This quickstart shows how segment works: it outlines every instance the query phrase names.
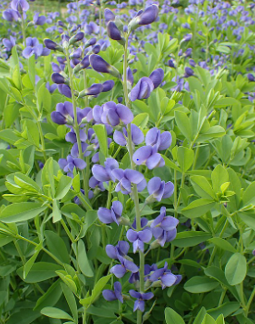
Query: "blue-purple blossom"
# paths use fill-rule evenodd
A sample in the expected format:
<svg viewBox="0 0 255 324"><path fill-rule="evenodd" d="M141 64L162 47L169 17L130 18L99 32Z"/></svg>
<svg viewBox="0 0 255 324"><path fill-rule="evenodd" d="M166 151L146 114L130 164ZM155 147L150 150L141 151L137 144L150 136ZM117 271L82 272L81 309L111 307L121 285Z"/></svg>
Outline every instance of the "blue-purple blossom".
<svg viewBox="0 0 255 324"><path fill-rule="evenodd" d="M176 285L181 281L182 277L181 275L173 275L171 271L167 269L168 265L166 261L165 264L163 268L155 270L151 275L150 274L149 280L153 282L159 281L162 287L162 289L165 289L166 287L170 287L174 285Z"/></svg>
<svg viewBox="0 0 255 324"><path fill-rule="evenodd" d="M113 126L117 126L120 122L121 121L125 124L129 124L133 119L134 118L133 114L129 108L121 104L116 104L115 102L111 101L106 103L102 106L101 119L104 124L107 124Z"/></svg>
<svg viewBox="0 0 255 324"><path fill-rule="evenodd" d="M11 3L11 7L12 9L22 13L27 11L29 9L29 5L27 1L25 0L12 0Z"/></svg>
<svg viewBox="0 0 255 324"><path fill-rule="evenodd" d="M157 150L162 151L160 150L165 150L170 147L170 146L172 142L172 137L170 132L166 131L165 131L161 133L160 130L155 127L153 127L147 132L146 137L146 141L145 139L146 145L155 146L157 147Z"/></svg>
<svg viewBox="0 0 255 324"><path fill-rule="evenodd" d="M83 170L86 166L86 162L83 160L79 158L73 158L70 154L69 156L68 154L67 159L60 158L58 162L61 169L63 169L63 171L67 172L67 175L71 177L73 176L73 172L74 168L76 168L80 170Z"/></svg>
<svg viewBox="0 0 255 324"><path fill-rule="evenodd" d="M151 196L146 199L150 200L150 198L151 198L159 202L160 201L163 199L168 198L173 194L174 190L174 185L173 183L169 181L170 182L160 181L162 180L158 177L153 177L148 183L147 188L150 195Z"/></svg>
<svg viewBox="0 0 255 324"><path fill-rule="evenodd" d="M118 163L115 159L111 158L107 158L104 163L105 167L102 166L97 164L92 167L92 173L96 180L97 179L99 181L104 181L102 182L111 181L109 180L115 181L116 178L113 172L115 169L119 168L119 164Z"/></svg>
<svg viewBox="0 0 255 324"><path fill-rule="evenodd" d="M106 254L110 257L108 258L115 259L119 259L119 257L125 257L127 254L129 250L129 243L125 241L119 241L116 246L110 245L111 244L106 245Z"/></svg>
<svg viewBox="0 0 255 324"><path fill-rule="evenodd" d="M68 122L72 123L73 121L73 106L71 102L65 102L63 103L58 103L56 106L56 111L53 111L51 114L52 121L57 124L62 125L66 124Z"/></svg>
<svg viewBox="0 0 255 324"><path fill-rule="evenodd" d="M142 77L131 91L129 95L129 98L132 102L136 100L147 99L150 95L151 93L154 89L154 85L151 79L147 77Z"/></svg>
<svg viewBox="0 0 255 324"><path fill-rule="evenodd" d="M139 269L136 265L135 263L120 256L118 258L121 264L118 264L112 267L110 271L112 273L118 278L122 278L126 273L128 271L132 273L135 273L139 271Z"/></svg>
<svg viewBox="0 0 255 324"><path fill-rule="evenodd" d="M138 145L142 143L144 141L144 137L143 133L139 127L134 124L131 124L131 138L134 145ZM126 146L127 144L127 140L128 134L126 128L123 127L123 131L122 132L117 130L116 129L113 135L113 138L116 143L121 146Z"/></svg>
<svg viewBox="0 0 255 324"><path fill-rule="evenodd" d="M104 14L106 23L110 21L114 21L115 20L115 16L114 14L110 9L106 8L104 11Z"/></svg>
<svg viewBox="0 0 255 324"><path fill-rule="evenodd" d="M134 304L133 312L134 311L141 310L139 311L144 312L145 308L145 300L149 300L153 298L154 296L155 295L151 292L143 293L138 292L134 290L130 290L129 292L131 296L132 297L136 299L137 299Z"/></svg>
<svg viewBox="0 0 255 324"><path fill-rule="evenodd" d="M166 209L165 207L161 207L160 212L160 214L151 224L152 233L155 238L162 247L164 246L166 242L169 242L175 239L177 232L176 228L179 222L175 217L170 216L166 216Z"/></svg>
<svg viewBox="0 0 255 324"><path fill-rule="evenodd" d="M19 13L17 11L10 9L8 9L2 12L4 13L2 15L4 19L10 22L15 21L17 21L19 17Z"/></svg>
<svg viewBox="0 0 255 324"><path fill-rule="evenodd" d="M129 229L127 232L127 239L131 242L133 243L133 253L135 253L138 251L144 252L144 243L149 243L152 237L152 234L150 229L149 228L145 228L139 231L136 231L132 229Z"/></svg>
<svg viewBox="0 0 255 324"><path fill-rule="evenodd" d="M133 161L138 165L146 164L144 165L146 165L148 169L153 169L157 167L163 167L165 164L165 162L161 155L157 152L157 147L155 146L153 147L149 145L145 146L143 146L136 150L134 154L133 155Z"/></svg>
<svg viewBox="0 0 255 324"><path fill-rule="evenodd" d="M114 291L110 290L103 290L102 293L103 297L108 301L118 300L122 303L123 303L122 288L120 282L115 282L114 285Z"/></svg>
<svg viewBox="0 0 255 324"><path fill-rule="evenodd" d="M33 20L34 24L39 26L44 25L46 21L46 17L44 16L39 16L39 13L35 13L33 17Z"/></svg>
<svg viewBox="0 0 255 324"><path fill-rule="evenodd" d="M102 223L109 224L113 222L115 222L118 226L119 224L119 220L120 220L123 209L122 203L118 201L114 201L112 204L111 208L110 210L106 208L100 207L98 211L98 215L99 219Z"/></svg>
<svg viewBox="0 0 255 324"><path fill-rule="evenodd" d="M43 45L39 43L38 39L34 37L28 37L26 40L26 47L23 51L22 53L25 58L29 58L30 57L34 54L36 59L43 54Z"/></svg>
<svg viewBox="0 0 255 324"><path fill-rule="evenodd" d="M124 169L113 169L112 173L118 183L115 189L116 193L120 191L124 194L130 194L132 190L132 184L136 184L138 192L143 191L146 186L146 181L143 175L138 171L130 169L122 170Z"/></svg>

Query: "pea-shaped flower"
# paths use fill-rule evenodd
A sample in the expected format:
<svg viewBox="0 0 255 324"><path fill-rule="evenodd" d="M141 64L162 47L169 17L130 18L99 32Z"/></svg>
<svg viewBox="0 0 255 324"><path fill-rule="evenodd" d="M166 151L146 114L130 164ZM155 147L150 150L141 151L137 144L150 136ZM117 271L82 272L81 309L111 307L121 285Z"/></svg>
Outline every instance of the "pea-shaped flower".
<svg viewBox="0 0 255 324"><path fill-rule="evenodd" d="M139 269L136 265L135 263L120 256L119 255L119 260L121 264L118 264L112 267L110 271L112 273L118 278L122 278L126 273L128 271L132 273L135 273L139 271Z"/></svg>
<svg viewBox="0 0 255 324"><path fill-rule="evenodd" d="M144 137L143 133L139 127L134 124L131 124L131 136L132 142L136 145L138 145L142 143L144 139ZM115 142L121 146L126 146L127 144L127 140L126 140L128 136L126 128L123 128L123 132L116 130L115 131L113 135L113 138Z"/></svg>
<svg viewBox="0 0 255 324"><path fill-rule="evenodd" d="M86 166L86 162L79 158L73 158L70 154L69 156L68 154L67 159L60 158L58 162L61 169L62 169L66 172L68 176L72 177L72 173L74 168L76 168L80 170L83 170Z"/></svg>
<svg viewBox="0 0 255 324"><path fill-rule="evenodd" d="M92 173L95 178L99 181L104 181L102 182L111 181L109 180L115 181L116 178L113 172L115 168L116 169L119 168L119 164L118 163L115 159L111 158L107 158L105 161L105 167L102 166L97 164L92 167Z"/></svg>
<svg viewBox="0 0 255 324"><path fill-rule="evenodd" d="M154 296L155 295L151 292L143 293L138 292L134 290L130 290L129 292L131 296L132 297L136 299L137 299L134 304L133 312L134 311L141 310L139 311L144 312L145 308L145 300L149 300L153 298Z"/></svg>
<svg viewBox="0 0 255 324"><path fill-rule="evenodd" d="M29 9L29 5L27 1L25 0L12 0L11 3L11 7L12 9L17 11L21 13L25 12Z"/></svg>
<svg viewBox="0 0 255 324"><path fill-rule="evenodd" d="M129 169L124 170L122 169L113 169L112 173L118 182L117 187L116 185L115 191L117 192L121 191L123 194L127 194L131 193L132 189L132 184L136 184L138 192L143 191L146 186L146 181L143 175L139 172L135 170Z"/></svg>
<svg viewBox="0 0 255 324"><path fill-rule="evenodd" d="M111 101L106 103L102 106L102 112L101 119L104 124L108 124L109 125L114 126L118 125L121 120L124 124L128 124L134 119L133 114L129 108L121 104L116 104L115 102Z"/></svg>
<svg viewBox="0 0 255 324"><path fill-rule="evenodd" d="M142 77L131 91L129 95L129 98L132 102L136 100L147 99L150 95L151 93L154 89L154 85L151 79L147 77Z"/></svg>
<svg viewBox="0 0 255 324"><path fill-rule="evenodd" d="M106 208L100 207L98 211L98 215L99 219L102 223L109 224L115 222L118 226L119 224L119 223L123 209L122 203L118 201L114 201L112 204L112 205L110 210Z"/></svg>
<svg viewBox="0 0 255 324"><path fill-rule="evenodd" d="M114 14L110 9L106 8L104 11L105 20L106 22L113 21L115 20L115 16Z"/></svg>
<svg viewBox="0 0 255 324"><path fill-rule="evenodd" d="M161 134L160 130L155 127L149 130L146 135L146 141L145 139L146 145L155 146L156 146L159 151L167 149L171 145L172 141L172 137L170 132L166 131L162 133Z"/></svg>
<svg viewBox="0 0 255 324"><path fill-rule="evenodd" d="M144 252L144 243L149 243L152 237L152 234L150 229L148 228L146 228L140 231L136 231L132 229L129 229L127 232L127 239L131 242L133 243L133 253L137 253L135 252L140 251Z"/></svg>
<svg viewBox="0 0 255 324"><path fill-rule="evenodd" d="M114 285L114 291L110 290L103 290L102 293L103 297L108 301L118 300L122 303L123 303L122 288L120 282L115 282Z"/></svg>
<svg viewBox="0 0 255 324"><path fill-rule="evenodd" d="M53 111L51 114L52 121L57 124L62 125L63 125L69 122L72 123L73 121L73 106L71 102L65 102L63 103L58 103L56 106L56 111Z"/></svg>
<svg viewBox="0 0 255 324"><path fill-rule="evenodd" d="M149 145L141 147L140 148L136 150L133 156L133 161L138 165L146 164L144 165L146 165L148 169L153 169L157 167L163 167L165 164L165 162L161 155L157 152L157 147L155 146L153 147Z"/></svg>
<svg viewBox="0 0 255 324"><path fill-rule="evenodd" d="M170 216L166 216L166 209L165 207L161 207L160 211L160 215L153 221L151 225L152 231L153 236L157 239L159 244L163 247L166 242L169 242L173 240L176 236L177 232L176 228L179 222L175 217Z"/></svg>
<svg viewBox="0 0 255 324"><path fill-rule="evenodd" d="M154 87L155 90L162 82L164 77L164 73L163 69L159 68L159 69L154 70L149 77L153 83Z"/></svg>
<svg viewBox="0 0 255 324"><path fill-rule="evenodd" d="M125 257L127 254L129 250L129 243L125 241L119 241L116 246L115 246L108 244L106 247L106 254L112 259L119 259L119 257Z"/></svg>
<svg viewBox="0 0 255 324"><path fill-rule="evenodd" d="M159 202L160 201L163 199L168 198L173 194L174 190L174 185L173 183L169 181L170 182L165 183L165 181L160 181L162 180L158 177L153 177L148 183L148 184L147 188L150 195L147 199L147 201L155 201L155 200Z"/></svg>
<svg viewBox="0 0 255 324"><path fill-rule="evenodd" d="M154 273L151 274L149 280L153 282L158 281L160 281L160 283L162 287L162 289L165 289L166 287L170 287L174 285L176 285L181 281L182 277L181 275L176 275L172 274L170 270L167 269L168 265L166 261L164 268L163 268L155 270Z"/></svg>

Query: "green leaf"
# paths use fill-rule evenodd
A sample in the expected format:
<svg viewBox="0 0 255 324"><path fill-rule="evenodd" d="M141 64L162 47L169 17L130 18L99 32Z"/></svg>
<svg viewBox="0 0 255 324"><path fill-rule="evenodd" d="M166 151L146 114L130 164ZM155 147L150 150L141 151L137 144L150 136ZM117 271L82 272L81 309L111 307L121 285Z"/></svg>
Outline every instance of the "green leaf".
<svg viewBox="0 0 255 324"><path fill-rule="evenodd" d="M188 148L181 146L183 147L178 147L177 154L177 160L179 164L182 171L183 172L185 173L192 165L194 160L194 151Z"/></svg>
<svg viewBox="0 0 255 324"><path fill-rule="evenodd" d="M178 171L181 172L181 169L173 162L164 155L162 155L163 158L165 162L165 165L170 168Z"/></svg>
<svg viewBox="0 0 255 324"><path fill-rule="evenodd" d="M216 319L217 317L218 318L221 316L220 314L225 317L227 317L235 312L240 308L240 304L237 302L228 302L218 307L214 308L213 308L209 310L208 311L209 314ZM217 320L217 324L218 324L218 321L218 319ZM220 323L222 323L222 322L219 322Z"/></svg>
<svg viewBox="0 0 255 324"><path fill-rule="evenodd" d="M182 214L184 214L187 218L191 218L191 219L199 217L205 214L212 209L215 204L216 203L212 200L201 198L202 199L198 199L192 202L186 207L181 210Z"/></svg>
<svg viewBox="0 0 255 324"><path fill-rule="evenodd" d="M203 320L204 316L205 318L206 313L206 309L203 307L202 307L196 317L193 323L194 324L201 324Z"/></svg>
<svg viewBox="0 0 255 324"><path fill-rule="evenodd" d="M200 231L183 231L185 232L178 233L176 237L172 243L174 246L181 247L190 247L195 246L209 239L211 236L210 234Z"/></svg>
<svg viewBox="0 0 255 324"><path fill-rule="evenodd" d="M13 314L11 316L8 320L8 324L18 324L16 323L22 324L26 324L35 323L37 318L40 317L40 313L38 312L36 312L29 308L25 308L21 309Z"/></svg>
<svg viewBox="0 0 255 324"><path fill-rule="evenodd" d="M223 166L219 165L217 165L215 169L213 171L211 175L212 182L215 193L221 192L221 185L229 181L229 176L227 171Z"/></svg>
<svg viewBox="0 0 255 324"><path fill-rule="evenodd" d="M41 206L41 203L23 202L19 203L17 203L6 206L2 211L0 215L0 220L5 223L21 222L26 221L33 218L37 216L42 212L47 209L47 206Z"/></svg>
<svg viewBox="0 0 255 324"><path fill-rule="evenodd" d="M27 283L35 283L50 279L57 276L56 271L62 269L60 265L54 263L46 262L36 262L32 267L26 278L26 279L23 280ZM18 275L23 279L23 267L22 267L17 270Z"/></svg>
<svg viewBox="0 0 255 324"><path fill-rule="evenodd" d="M100 147L100 151L103 155L105 157L109 156L108 155L108 149L107 134L106 130L105 125L99 124L95 125L94 124L93 128L95 132L99 142Z"/></svg>
<svg viewBox="0 0 255 324"><path fill-rule="evenodd" d="M62 294L62 292L60 284L60 279L51 284L49 288L37 301L34 310L39 310L39 311L43 308L49 306L53 306L57 303L60 298Z"/></svg>
<svg viewBox="0 0 255 324"><path fill-rule="evenodd" d="M197 176L192 176L190 177L192 185L193 185L194 189L197 193L199 195L203 198L210 199L215 199L216 197L216 196L210 184L206 178L202 176L196 175Z"/></svg>
<svg viewBox="0 0 255 324"><path fill-rule="evenodd" d="M37 257L40 252L42 247L42 243L40 243L36 248L36 250L34 254L25 264L23 268L23 277L25 280L34 263Z"/></svg>
<svg viewBox="0 0 255 324"><path fill-rule="evenodd" d="M216 246L221 249L235 253L236 251L236 249L227 241L219 237L215 237L209 240L208 241Z"/></svg>
<svg viewBox="0 0 255 324"><path fill-rule="evenodd" d="M192 140L192 130L190 121L186 114L180 111L175 111L175 119L178 127L181 132L184 136L186 138L190 141Z"/></svg>
<svg viewBox="0 0 255 324"><path fill-rule="evenodd" d="M62 319L73 320L72 318L69 314L62 310L54 307L46 307L41 310L41 314L42 314L48 317L58 319Z"/></svg>
<svg viewBox="0 0 255 324"><path fill-rule="evenodd" d="M255 188L255 182L252 182L246 189L244 192L243 197L243 202L244 206L250 205L251 204L255 205L255 194L254 196Z"/></svg>
<svg viewBox="0 0 255 324"><path fill-rule="evenodd" d="M191 293L203 293L211 291L216 288L219 284L218 282L214 280L207 277L197 276L190 278L186 283L185 282L184 289L187 291Z"/></svg>
<svg viewBox="0 0 255 324"><path fill-rule="evenodd" d="M134 124L143 129L144 128L145 128L149 120L149 114L147 113L143 113L136 115L132 122Z"/></svg>
<svg viewBox="0 0 255 324"><path fill-rule="evenodd" d="M68 286L62 283L61 284L62 290L66 299L67 302L72 314L75 323L78 324L78 313L76 301L72 291L71 290Z"/></svg>
<svg viewBox="0 0 255 324"><path fill-rule="evenodd" d="M77 175L73 178L73 182L72 185L75 191L75 192L79 193L80 191L80 175L78 172Z"/></svg>
<svg viewBox="0 0 255 324"><path fill-rule="evenodd" d="M208 314L206 314L202 322L202 324L216 324L215 320L212 318L214 317L212 317Z"/></svg>
<svg viewBox="0 0 255 324"><path fill-rule="evenodd" d="M71 187L73 179L67 176L63 175L62 175L59 182L57 187L56 190L55 198L57 199L61 199L65 197L66 193L67 194Z"/></svg>
<svg viewBox="0 0 255 324"><path fill-rule="evenodd" d="M86 248L84 242L81 240L79 240L78 243L78 248L77 255L78 253L77 259L78 257L78 263L81 270L83 274L87 277L93 277L94 275L94 273L90 265L86 252Z"/></svg>
<svg viewBox="0 0 255 324"><path fill-rule="evenodd" d="M58 205L58 201L57 203L56 199L53 199L53 208L52 213L53 223L55 223L61 220L62 219L62 215Z"/></svg>
<svg viewBox="0 0 255 324"><path fill-rule="evenodd" d="M247 264L246 259L243 255L239 253L234 253L228 261L225 268L225 272L226 278L229 284L232 286L239 284L245 279L247 271Z"/></svg>
<svg viewBox="0 0 255 324"><path fill-rule="evenodd" d="M61 237L56 233L52 231L46 230L45 233L46 243L50 252L55 256L61 261L64 263L65 263L69 264L70 260L68 251L66 245Z"/></svg>
<svg viewBox="0 0 255 324"><path fill-rule="evenodd" d="M111 274L106 276L105 276L99 279L95 285L94 290L93 288L91 296L92 300L92 303L98 298L105 286L109 280L112 276Z"/></svg>
<svg viewBox="0 0 255 324"><path fill-rule="evenodd" d="M177 313L172 309L168 307L165 310L165 319L167 324L185 324L185 323L180 315Z"/></svg>

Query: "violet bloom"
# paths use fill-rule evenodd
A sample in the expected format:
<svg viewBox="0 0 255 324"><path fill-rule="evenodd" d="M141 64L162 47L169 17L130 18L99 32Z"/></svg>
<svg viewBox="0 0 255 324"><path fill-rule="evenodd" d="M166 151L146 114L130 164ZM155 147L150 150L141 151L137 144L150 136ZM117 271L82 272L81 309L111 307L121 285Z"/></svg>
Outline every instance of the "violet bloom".
<svg viewBox="0 0 255 324"><path fill-rule="evenodd" d="M116 169L119 168L119 164L118 163L115 159L111 158L107 158L104 163L105 167L102 166L97 164L92 167L92 173L95 178L99 181L105 182L110 180L115 181L116 178L113 172L115 168Z"/></svg>
<svg viewBox="0 0 255 324"><path fill-rule="evenodd" d="M165 207L161 207L160 211L160 215L151 223L152 233L155 238L162 247L164 246L166 242L169 242L175 239L177 232L176 228L179 222L175 217L170 216L166 216L166 209Z"/></svg>
<svg viewBox="0 0 255 324"><path fill-rule="evenodd" d="M132 184L136 184L138 192L139 192L143 191L146 186L146 181L143 175L139 172L135 170L129 169L124 170L120 169L114 169L112 172L113 175L118 182L117 187L116 185L115 191L117 192L121 191L124 194L130 194L132 189Z"/></svg>
<svg viewBox="0 0 255 324"><path fill-rule="evenodd" d="M109 80L105 81L102 85L103 87L102 92L107 92L113 89L113 88L115 84L116 83L112 80Z"/></svg>
<svg viewBox="0 0 255 324"><path fill-rule="evenodd" d="M135 264L135 263L120 256L118 258L121 264L118 264L114 266L111 268L110 273L112 273L118 278L122 278L125 274L128 271L132 273L135 273L139 271L139 269Z"/></svg>
<svg viewBox="0 0 255 324"><path fill-rule="evenodd" d="M151 79L147 77L142 77L131 91L129 95L129 99L132 101L144 99L147 99L150 95L151 93L154 89L154 85Z"/></svg>
<svg viewBox="0 0 255 324"><path fill-rule="evenodd" d="M165 181L160 181L162 180L158 177L153 177L148 183L148 184L147 188L150 195L147 199L149 201L150 201L152 197L152 200L160 201L163 199L168 198L173 194L174 190L174 185L173 183L169 181L170 182L165 183Z"/></svg>
<svg viewBox="0 0 255 324"><path fill-rule="evenodd" d="M171 58L168 62L168 66L172 68L176 68L175 67L174 63L172 59Z"/></svg>
<svg viewBox="0 0 255 324"><path fill-rule="evenodd" d="M70 154L69 156L68 154L67 159L60 158L58 162L61 169L63 169L63 171L67 172L67 175L71 177L72 177L73 172L74 168L76 168L80 170L83 170L86 166L86 162L79 158L73 158Z"/></svg>
<svg viewBox="0 0 255 324"><path fill-rule="evenodd" d="M255 80L255 76L253 74L249 73L247 76L248 80L252 82L254 82Z"/></svg>
<svg viewBox="0 0 255 324"><path fill-rule="evenodd" d="M131 84L129 85L133 86L134 80L133 73L131 69L130 68L129 66L127 69L127 81Z"/></svg>
<svg viewBox="0 0 255 324"><path fill-rule="evenodd" d="M181 281L182 277L181 275L176 275L172 274L170 270L167 269L168 266L167 261L164 266L164 268L158 269L156 270L150 275L149 280L153 282L158 281L160 281L160 283L162 287L162 289L165 289L166 287L170 287L174 285L176 285Z"/></svg>
<svg viewBox="0 0 255 324"><path fill-rule="evenodd" d="M102 293L103 297L108 301L118 300L122 303L123 303L122 288L120 282L115 282L114 285L114 291L110 290L103 290Z"/></svg>
<svg viewBox="0 0 255 324"><path fill-rule="evenodd" d="M110 38L117 41L121 41L122 40L122 36L120 31L116 25L113 21L110 21L107 25L107 33L109 37Z"/></svg>
<svg viewBox="0 0 255 324"><path fill-rule="evenodd" d="M140 231L136 231L132 229L130 229L128 230L126 235L128 240L133 243L133 253L135 253L138 251L144 252L144 243L149 243L152 237L152 234L150 229L146 228Z"/></svg>
<svg viewBox="0 0 255 324"><path fill-rule="evenodd" d="M22 53L25 58L29 58L30 57L34 54L36 59L40 56L42 55L43 51L43 45L39 43L38 39L34 37L28 37L26 40L26 46L27 46L23 51Z"/></svg>
<svg viewBox="0 0 255 324"><path fill-rule="evenodd" d="M118 201L114 201L112 204L111 208L110 210L106 208L100 207L98 211L98 215L99 219L102 223L109 224L113 222L115 222L118 226L119 224L119 223L123 209L122 203Z"/></svg>
<svg viewBox="0 0 255 324"><path fill-rule="evenodd" d="M44 16L39 16L39 13L35 13L33 17L33 21L35 25L39 25L40 26L44 25L46 21L46 17Z"/></svg>
<svg viewBox="0 0 255 324"><path fill-rule="evenodd" d="M150 24L156 20L158 16L158 6L155 4L153 4L145 9L136 19L137 19L139 25L146 25Z"/></svg>
<svg viewBox="0 0 255 324"><path fill-rule="evenodd" d="M164 77L164 73L163 69L159 68L159 69L154 70L149 77L153 83L154 87L155 90L162 82Z"/></svg>
<svg viewBox="0 0 255 324"><path fill-rule="evenodd" d="M52 80L54 83L59 85L60 84L65 84L66 82L66 80L63 75L59 74L61 73L54 72L51 76Z"/></svg>
<svg viewBox="0 0 255 324"><path fill-rule="evenodd" d="M76 133L73 128L72 130L71 128L71 131L66 134L65 139L66 141L71 143L74 144L77 142L77 138ZM80 138L81 142L85 142L87 140L87 136L84 129L79 129Z"/></svg>
<svg viewBox="0 0 255 324"><path fill-rule="evenodd" d="M125 241L119 241L116 246L110 245L111 244L106 245L106 254L107 254L109 258L114 259L118 259L121 257L125 257L127 254L129 250L129 243Z"/></svg>
<svg viewBox="0 0 255 324"><path fill-rule="evenodd" d="M165 162L161 155L157 152L157 147L155 146L153 147L149 145L141 147L140 148L136 150L133 156L133 161L138 165L139 165L145 164L149 170L153 169L157 167L163 167L165 164Z"/></svg>
<svg viewBox="0 0 255 324"><path fill-rule="evenodd" d="M15 21L17 21L19 17L19 13L17 11L10 9L8 9L4 11L2 15L4 19L10 22Z"/></svg>
<svg viewBox="0 0 255 324"><path fill-rule="evenodd" d="M11 7L12 9L17 11L21 13L24 12L25 12L29 9L29 5L27 1L25 0L12 0L11 5Z"/></svg>
<svg viewBox="0 0 255 324"><path fill-rule="evenodd" d="M85 94L88 95L93 95L95 96L101 93L103 89L103 85L99 83L97 84L92 84L89 88L85 90Z"/></svg>
<svg viewBox="0 0 255 324"><path fill-rule="evenodd" d="M99 56L95 54L91 54L93 55L90 55L90 63L93 69L98 72L105 73L109 73L110 65L104 59Z"/></svg>
<svg viewBox="0 0 255 324"><path fill-rule="evenodd" d="M72 95L71 90L69 86L65 84L60 84L59 86L58 84L58 89L60 93L68 98L72 98Z"/></svg>
<svg viewBox="0 0 255 324"><path fill-rule="evenodd" d="M172 142L172 137L170 132L166 131L165 130L162 134L160 131L160 130L155 127L149 130L146 135L146 145L155 146L157 147L157 150L162 151L160 150L165 150L170 147L170 146Z"/></svg>
<svg viewBox="0 0 255 324"><path fill-rule="evenodd" d="M134 124L131 124L131 138L134 145L138 145L142 143L144 141L144 137L143 133L140 129L139 127ZM116 130L115 131L113 135L113 138L115 142L121 146L126 146L127 144L127 138L128 136L126 128L123 128L123 132Z"/></svg>
<svg viewBox="0 0 255 324"><path fill-rule="evenodd" d="M154 296L155 295L151 292L145 293L136 292L135 290L130 290L129 292L132 297L137 299L134 304L133 312L134 311L141 310L139 311L144 312L145 308L145 300L149 300L153 298Z"/></svg>
<svg viewBox="0 0 255 324"><path fill-rule="evenodd" d="M115 102L111 101L106 103L102 106L102 112L101 119L104 124L107 124L113 126L117 126L120 122L121 121L125 124L129 124L133 119L134 118L133 114L129 108L121 104L116 104Z"/></svg>
<svg viewBox="0 0 255 324"><path fill-rule="evenodd" d="M54 84L50 85L48 81L45 86L51 94L56 90L57 86L58 85Z"/></svg>
<svg viewBox="0 0 255 324"><path fill-rule="evenodd" d="M115 20L115 16L114 14L110 9L106 8L104 11L105 21L106 23L110 21L114 21Z"/></svg>
<svg viewBox="0 0 255 324"><path fill-rule="evenodd" d="M187 78L194 75L194 71L189 67L185 67L185 72L184 77Z"/></svg>
<svg viewBox="0 0 255 324"><path fill-rule="evenodd" d="M71 124L73 121L73 106L71 102L65 102L63 103L58 103L56 106L56 111L53 111L51 114L52 121L57 124L62 125L66 124L69 121Z"/></svg>
<svg viewBox="0 0 255 324"><path fill-rule="evenodd" d="M11 50L16 44L16 39L12 36L10 36L10 39L8 39L4 38L3 41L4 46L5 46L7 51L11 51Z"/></svg>

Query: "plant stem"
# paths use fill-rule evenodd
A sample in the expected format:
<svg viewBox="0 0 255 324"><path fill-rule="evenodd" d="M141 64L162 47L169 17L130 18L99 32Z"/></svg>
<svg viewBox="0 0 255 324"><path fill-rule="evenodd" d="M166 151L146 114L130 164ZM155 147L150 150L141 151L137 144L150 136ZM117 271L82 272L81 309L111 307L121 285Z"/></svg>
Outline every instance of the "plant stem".
<svg viewBox="0 0 255 324"><path fill-rule="evenodd" d="M130 109L131 107L128 96L127 79L127 71L128 39L129 35L127 32L125 40L124 56L123 69L123 87L126 106ZM139 198L138 196L137 185L135 184L134 183L132 192L135 206L136 224L136 230L139 231L141 230L141 220L139 204ZM139 269L140 283L140 293L144 293L144 267L145 259L143 251L139 251L139 255L140 265ZM130 160L131 168L134 170L136 167L134 162L133 161L133 147L131 133L131 124L128 124L127 127L128 138L127 139L127 145L130 156ZM137 324L141 324L142 322L142 312L138 310L137 315Z"/></svg>
<svg viewBox="0 0 255 324"><path fill-rule="evenodd" d="M79 153L79 158L83 160L84 160L82 152L82 148L80 136L80 130L79 125L77 119L76 98L75 100L74 92L73 75L71 67L68 49L66 49L66 56L68 69L69 75L70 84L72 99L73 108L74 120L74 127L73 127L76 134L77 141ZM85 191L86 187L86 176L84 168L81 172L83 177L83 188Z"/></svg>
<svg viewBox="0 0 255 324"><path fill-rule="evenodd" d="M250 307L252 302L255 295L255 287L254 287L252 292L249 298L248 302L246 306L245 312L245 316L248 317Z"/></svg>
<svg viewBox="0 0 255 324"><path fill-rule="evenodd" d="M26 38L25 27L25 23L23 13L21 13L21 25L22 31L23 41L23 45L26 46Z"/></svg>

